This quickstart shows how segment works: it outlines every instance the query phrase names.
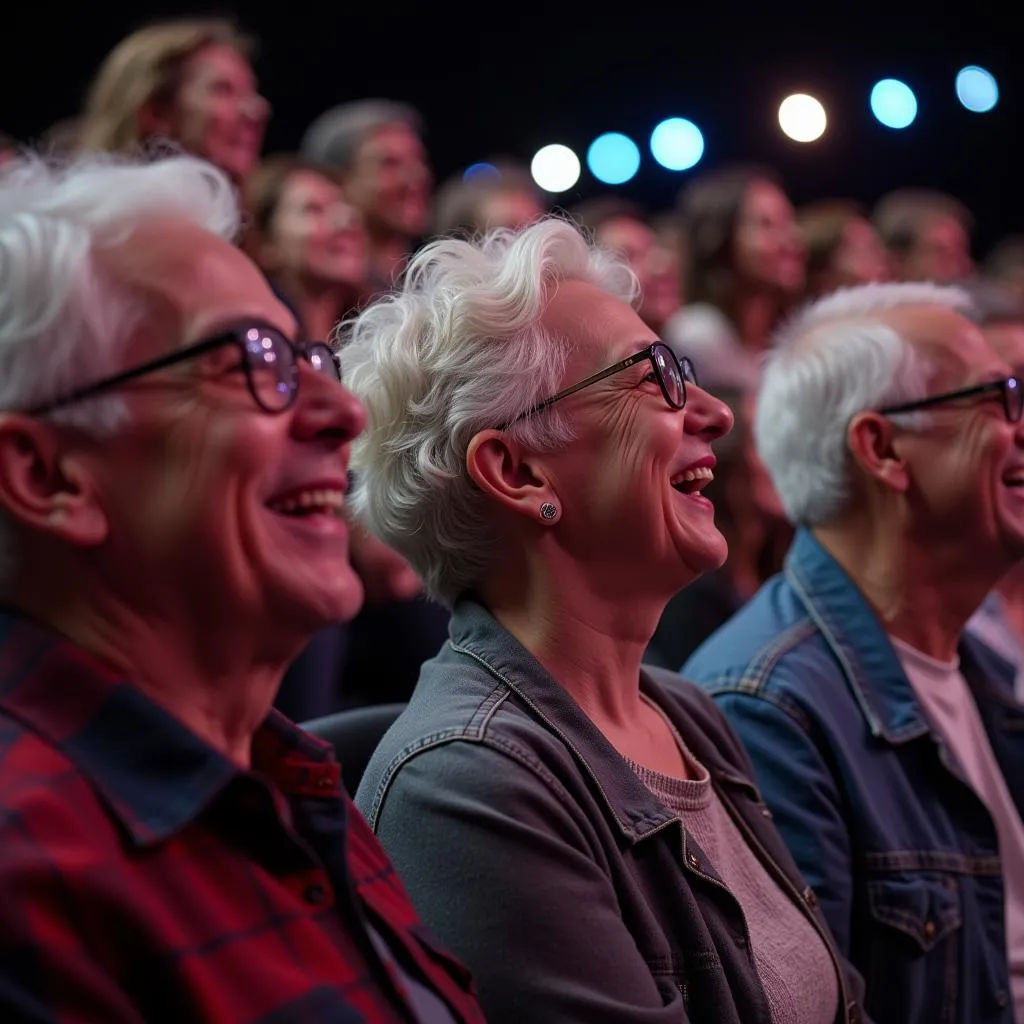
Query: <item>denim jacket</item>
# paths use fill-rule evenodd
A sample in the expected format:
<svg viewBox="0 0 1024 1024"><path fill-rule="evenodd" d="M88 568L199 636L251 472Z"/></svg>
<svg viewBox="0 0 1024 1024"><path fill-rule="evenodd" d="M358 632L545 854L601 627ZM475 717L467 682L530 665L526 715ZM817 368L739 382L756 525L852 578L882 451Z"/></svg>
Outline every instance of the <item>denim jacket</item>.
<svg viewBox="0 0 1024 1024"><path fill-rule="evenodd" d="M683 672L713 695L743 741L755 767L758 782L801 871L814 888L840 947L865 978L867 1011L880 1024L1012 1024L1014 1018L1003 921L1003 887L995 826L988 811L966 784L963 771L926 718L881 623L855 584L809 532L799 531L789 554L784 572L767 583L746 608L708 640L687 663ZM962 671L974 695L993 750L1018 809L1024 804L1024 710L1013 697L1013 668L966 634L960 649Z"/></svg>
<svg viewBox="0 0 1024 1024"><path fill-rule="evenodd" d="M378 747L359 788L356 802L393 859L425 921L469 964L478 986L481 1004L490 1024L556 1024L712 1021L716 1024L769 1024L769 1011L747 941L741 910L679 818L653 796L566 691L481 605L466 599L455 606L448 645L424 666L412 701ZM834 949L813 894L797 871L750 778L750 762L712 700L694 687L664 688L673 674L653 668L642 677L643 692L666 712L696 757L707 767L719 796L770 873ZM833 950L841 993L836 1022L857 1022L861 1016L845 966Z"/></svg>

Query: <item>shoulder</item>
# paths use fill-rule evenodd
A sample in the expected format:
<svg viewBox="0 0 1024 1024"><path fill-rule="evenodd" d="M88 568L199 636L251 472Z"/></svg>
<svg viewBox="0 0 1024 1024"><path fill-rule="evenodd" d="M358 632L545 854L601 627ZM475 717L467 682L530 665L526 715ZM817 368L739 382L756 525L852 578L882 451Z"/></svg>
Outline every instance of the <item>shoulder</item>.
<svg viewBox="0 0 1024 1024"><path fill-rule="evenodd" d="M428 663L409 704L377 747L356 794L357 805L375 831L385 803L427 785L434 798L458 799L460 794L476 799L497 798L499 794L544 790L561 800L580 775L571 752L562 739L526 707L509 686L470 659L440 663Z"/></svg>
<svg viewBox="0 0 1024 1024"><path fill-rule="evenodd" d="M811 686L823 673L831 679L842 673L817 624L795 600L784 577L778 576L768 582L742 610L704 642L687 661L681 671L685 677L713 695L728 691L765 695L795 687Z"/></svg>

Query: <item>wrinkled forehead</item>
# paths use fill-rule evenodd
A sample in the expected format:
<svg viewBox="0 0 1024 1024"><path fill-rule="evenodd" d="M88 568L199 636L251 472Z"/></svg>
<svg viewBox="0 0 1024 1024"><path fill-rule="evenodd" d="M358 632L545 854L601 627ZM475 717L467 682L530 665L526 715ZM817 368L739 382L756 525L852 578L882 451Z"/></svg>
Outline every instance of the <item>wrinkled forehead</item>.
<svg viewBox="0 0 1024 1024"><path fill-rule="evenodd" d="M1007 371L1007 366L995 351L978 326L956 311L945 307L923 305L904 307L892 310L882 316L882 320L890 325L926 359L932 371L931 387L956 387L999 376Z"/></svg>
<svg viewBox="0 0 1024 1024"><path fill-rule="evenodd" d="M145 308L140 331L145 347L161 350L197 341L229 324L249 319L267 322L294 336L295 320L271 291L260 271L237 247L196 224L177 218L156 218L139 225L123 242L97 254L102 266L127 293Z"/></svg>
<svg viewBox="0 0 1024 1024"><path fill-rule="evenodd" d="M574 354L571 361L586 365L626 358L657 337L628 303L592 284L581 281L561 281L552 291L542 317L544 327L569 343Z"/></svg>

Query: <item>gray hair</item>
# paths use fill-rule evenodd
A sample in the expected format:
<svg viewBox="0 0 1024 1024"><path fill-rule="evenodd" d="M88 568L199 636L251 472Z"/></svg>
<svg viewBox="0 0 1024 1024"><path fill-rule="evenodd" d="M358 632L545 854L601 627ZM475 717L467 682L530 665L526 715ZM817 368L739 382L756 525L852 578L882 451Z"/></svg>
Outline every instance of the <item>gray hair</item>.
<svg viewBox="0 0 1024 1024"><path fill-rule="evenodd" d="M301 156L314 163L343 170L348 169L354 161L358 148L370 133L386 125L403 124L422 135L423 127L421 115L411 105L383 99L366 99L336 106L328 110L315 119L306 131L300 145Z"/></svg>
<svg viewBox="0 0 1024 1024"><path fill-rule="evenodd" d="M346 381L367 407L368 427L352 448L356 480L352 503L356 514L377 537L401 553L422 577L430 593L448 604L480 583L496 557L498 540L485 499L467 473L465 457L472 438L482 430L510 423L554 393L560 385L571 341L546 329L541 318L559 281L583 280L632 303L638 292L635 276L623 262L592 247L571 223L548 217L520 231L496 230L475 241L443 239L426 246L411 262L399 292L376 302L343 328ZM549 450L567 443L573 435L556 407L508 427L509 435L534 450Z"/></svg>
<svg viewBox="0 0 1024 1024"><path fill-rule="evenodd" d="M878 283L840 290L807 306L782 327L766 363L755 420L755 434L758 450L790 521L801 526L827 523L842 512L848 501L850 484L847 430L852 417L861 412L926 396L930 365L920 352L881 317L887 310L916 305L938 306L970 315L970 300L962 289L921 283ZM920 426L928 414L913 414L900 421L910 428Z"/></svg>
<svg viewBox="0 0 1024 1024"><path fill-rule="evenodd" d="M197 158L181 156L150 164L139 164L111 156L85 156L63 165L29 154L0 173L0 411L25 410L118 370L131 334L145 315L144 307L104 270L98 254L127 240L136 226L152 218L174 216L193 222L225 238L234 238L240 219L234 191L224 174ZM125 422L125 405L118 397L113 396L77 403L52 414L51 418L103 436ZM8 546L4 521L0 517L0 559Z"/></svg>

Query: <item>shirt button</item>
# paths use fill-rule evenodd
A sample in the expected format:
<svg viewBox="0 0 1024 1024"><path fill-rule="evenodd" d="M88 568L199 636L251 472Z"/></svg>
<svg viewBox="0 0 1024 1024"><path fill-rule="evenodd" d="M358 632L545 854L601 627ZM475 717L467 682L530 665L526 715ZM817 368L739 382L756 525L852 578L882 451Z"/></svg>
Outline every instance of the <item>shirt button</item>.
<svg viewBox="0 0 1024 1024"><path fill-rule="evenodd" d="M930 940L935 937L936 927L933 921L929 920L924 924L924 929L923 929L925 937Z"/></svg>
<svg viewBox="0 0 1024 1024"><path fill-rule="evenodd" d="M326 901L326 889L322 884L316 883L311 883L304 889L304 897L307 902L318 906Z"/></svg>
<svg viewBox="0 0 1024 1024"><path fill-rule="evenodd" d="M858 1003L852 1002L847 1006L849 1024L859 1024L862 1018L860 1009Z"/></svg>
<svg viewBox="0 0 1024 1024"><path fill-rule="evenodd" d="M1004 990L1001 989L996 992L995 997L998 1006L1003 1007L1007 1005L1009 1000L1008 993Z"/></svg>
<svg viewBox="0 0 1024 1024"><path fill-rule="evenodd" d="M815 909L818 904L817 896L811 887L806 887L803 891L802 895L805 902L810 908Z"/></svg>
<svg viewBox="0 0 1024 1024"><path fill-rule="evenodd" d="M771 810L766 806L762 806L761 812L764 817L771 820L773 816Z"/></svg>
<svg viewBox="0 0 1024 1024"><path fill-rule="evenodd" d="M691 868L695 870L699 868L700 863L698 858L692 852L687 855L687 860Z"/></svg>

